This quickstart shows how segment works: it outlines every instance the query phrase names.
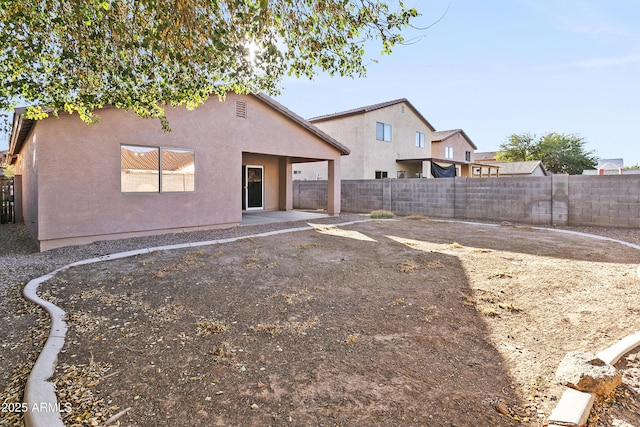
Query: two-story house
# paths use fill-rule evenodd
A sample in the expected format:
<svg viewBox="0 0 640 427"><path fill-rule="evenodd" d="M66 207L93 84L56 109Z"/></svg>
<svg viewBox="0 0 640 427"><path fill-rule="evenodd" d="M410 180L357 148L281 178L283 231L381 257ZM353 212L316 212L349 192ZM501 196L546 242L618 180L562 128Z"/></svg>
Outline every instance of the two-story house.
<svg viewBox="0 0 640 427"><path fill-rule="evenodd" d="M311 123L343 144L351 150L351 154L342 159L341 168L342 179L409 178L452 176L467 176L477 148L463 130L437 131L406 98L390 101L308 119ZM305 180L324 180L327 176L327 166L323 163L294 164L294 179Z"/></svg>

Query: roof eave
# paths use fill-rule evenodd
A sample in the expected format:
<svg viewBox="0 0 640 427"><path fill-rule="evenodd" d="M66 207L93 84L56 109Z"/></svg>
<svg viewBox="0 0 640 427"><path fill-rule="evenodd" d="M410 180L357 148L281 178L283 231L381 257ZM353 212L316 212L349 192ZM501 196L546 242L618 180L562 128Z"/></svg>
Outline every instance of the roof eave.
<svg viewBox="0 0 640 427"><path fill-rule="evenodd" d="M432 132L435 132L435 129L428 121L411 103L406 97L394 100L370 105L340 112L314 117L307 120L312 123L316 123L321 122L358 115L364 114L381 109L400 104L405 103L413 112L417 116L423 121Z"/></svg>
<svg viewBox="0 0 640 427"><path fill-rule="evenodd" d="M342 155L346 155L350 154L350 149L339 142L315 126L310 122L295 113L265 94L259 93L253 93L252 96L269 106L312 133L324 141L338 150Z"/></svg>
<svg viewBox="0 0 640 427"><path fill-rule="evenodd" d="M14 164L25 142L33 127L35 121L32 119L28 119L23 116L27 109L21 107L14 110L13 122L9 142L8 156L10 164Z"/></svg>
<svg viewBox="0 0 640 427"><path fill-rule="evenodd" d="M437 142L442 142L451 137L459 133L462 134L463 138L465 138L471 147L475 150L479 149L478 148L469 137L464 130L460 129L454 129L456 130L444 131L438 131L443 133L446 132L451 132L443 138L437 139L432 140L432 143Z"/></svg>

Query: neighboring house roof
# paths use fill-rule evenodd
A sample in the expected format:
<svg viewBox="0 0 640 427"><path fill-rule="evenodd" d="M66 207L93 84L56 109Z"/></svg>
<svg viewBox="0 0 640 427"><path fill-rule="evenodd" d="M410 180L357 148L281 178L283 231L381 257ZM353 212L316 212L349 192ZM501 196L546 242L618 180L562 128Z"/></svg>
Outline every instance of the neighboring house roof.
<svg viewBox="0 0 640 427"><path fill-rule="evenodd" d="M525 161L503 162L491 162L490 165L500 167L499 171L500 175L530 175L537 169L535 168L540 168L545 175L547 175L546 169L540 160L535 161Z"/></svg>
<svg viewBox="0 0 640 427"><path fill-rule="evenodd" d="M404 103L422 120L431 131L435 131L435 129L417 109L405 98L403 98L366 106L340 112L314 117L309 119L309 122L313 123L331 120L346 117L363 114L380 109Z"/></svg>
<svg viewBox="0 0 640 427"><path fill-rule="evenodd" d="M599 159L598 162L597 169L620 169L624 168L624 162L622 158L618 158L620 159Z"/></svg>
<svg viewBox="0 0 640 427"><path fill-rule="evenodd" d="M475 150L477 147L464 131L461 129L453 129L455 130L450 130L433 132L431 142L442 142L449 138L458 134L461 134Z"/></svg>
<svg viewBox="0 0 640 427"><path fill-rule="evenodd" d="M491 161L495 161L498 153L497 151L492 151L490 152L477 152L474 154L474 158L476 162Z"/></svg>
<svg viewBox="0 0 640 427"><path fill-rule="evenodd" d="M263 94L249 94L275 110L315 135L328 144L334 147L343 155L347 155L351 152L347 147L316 127L308 121L293 112L268 96ZM28 119L23 116L27 108L16 108L14 112L13 127L10 138L9 149L9 158L11 163L15 160L16 156L21 150L24 143L35 122L34 120Z"/></svg>

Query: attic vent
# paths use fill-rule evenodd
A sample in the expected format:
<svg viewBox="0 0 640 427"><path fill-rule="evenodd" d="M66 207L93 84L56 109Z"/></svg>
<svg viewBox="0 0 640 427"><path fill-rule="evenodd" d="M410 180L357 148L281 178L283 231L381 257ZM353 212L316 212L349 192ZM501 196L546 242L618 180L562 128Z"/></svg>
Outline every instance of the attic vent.
<svg viewBox="0 0 640 427"><path fill-rule="evenodd" d="M236 117L247 119L247 105L246 101L236 101L235 104L236 113Z"/></svg>

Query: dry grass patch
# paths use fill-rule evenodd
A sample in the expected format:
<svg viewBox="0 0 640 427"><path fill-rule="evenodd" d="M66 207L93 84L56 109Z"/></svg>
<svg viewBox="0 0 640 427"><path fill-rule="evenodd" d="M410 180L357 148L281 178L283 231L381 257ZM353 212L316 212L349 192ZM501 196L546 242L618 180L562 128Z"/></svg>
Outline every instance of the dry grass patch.
<svg viewBox="0 0 640 427"><path fill-rule="evenodd" d="M217 347L213 348L210 352L213 356L214 363L221 364L226 363L230 361L235 358L235 352L229 343L224 341Z"/></svg>
<svg viewBox="0 0 640 427"><path fill-rule="evenodd" d="M284 301L286 305L293 305L297 303L308 301L312 298L311 294L305 289L298 290L292 290L292 292L286 293L281 293L280 295Z"/></svg>
<svg viewBox="0 0 640 427"><path fill-rule="evenodd" d="M215 318L214 318L210 320L204 320L196 322L197 333L195 333L199 336L205 336L211 334L219 334L223 333L227 330L227 326L226 322L221 321Z"/></svg>
<svg viewBox="0 0 640 427"><path fill-rule="evenodd" d="M349 345L355 344L359 341L360 335L361 334L355 333L347 336L343 341L344 344Z"/></svg>
<svg viewBox="0 0 640 427"><path fill-rule="evenodd" d="M416 262L413 260L404 260L399 266L399 271L403 273L406 273L418 270L421 266Z"/></svg>
<svg viewBox="0 0 640 427"><path fill-rule="evenodd" d="M406 260L400 263L398 266L399 271L403 273L407 273L422 269L430 269L443 268L445 265L441 261L437 260L425 260L422 256L418 261L414 260Z"/></svg>

